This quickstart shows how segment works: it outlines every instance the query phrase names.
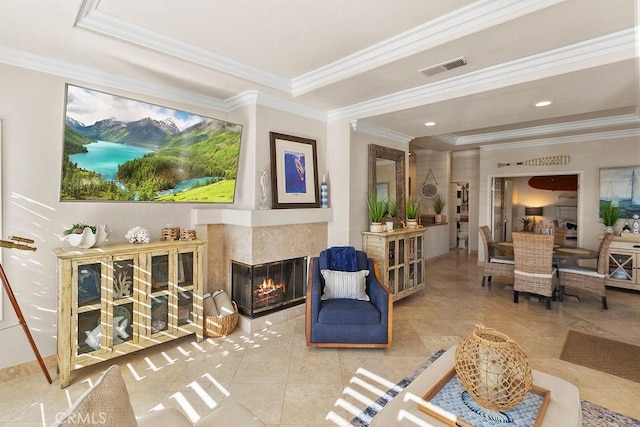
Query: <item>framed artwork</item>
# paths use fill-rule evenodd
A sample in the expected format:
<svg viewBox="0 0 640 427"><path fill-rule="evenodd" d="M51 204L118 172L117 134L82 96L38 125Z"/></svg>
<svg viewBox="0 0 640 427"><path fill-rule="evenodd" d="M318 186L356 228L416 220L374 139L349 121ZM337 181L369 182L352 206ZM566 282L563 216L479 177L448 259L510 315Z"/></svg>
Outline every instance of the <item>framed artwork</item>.
<svg viewBox="0 0 640 427"><path fill-rule="evenodd" d="M169 282L169 268L168 255L162 255L158 256L153 256L152 259L151 279L152 283L152 290L167 289Z"/></svg>
<svg viewBox="0 0 640 427"><path fill-rule="evenodd" d="M271 156L272 202L272 208L319 208L319 198L316 141L310 139L270 132Z"/></svg>
<svg viewBox="0 0 640 427"><path fill-rule="evenodd" d="M61 201L189 202L194 203L234 203L242 130L242 125L168 108L72 85L67 85L60 196Z"/></svg>
<svg viewBox="0 0 640 427"><path fill-rule="evenodd" d="M612 200L617 202L623 209L622 217L630 217L635 213L640 212L640 166L629 166L631 167L600 168L600 191L599 202L600 206L610 203Z"/></svg>

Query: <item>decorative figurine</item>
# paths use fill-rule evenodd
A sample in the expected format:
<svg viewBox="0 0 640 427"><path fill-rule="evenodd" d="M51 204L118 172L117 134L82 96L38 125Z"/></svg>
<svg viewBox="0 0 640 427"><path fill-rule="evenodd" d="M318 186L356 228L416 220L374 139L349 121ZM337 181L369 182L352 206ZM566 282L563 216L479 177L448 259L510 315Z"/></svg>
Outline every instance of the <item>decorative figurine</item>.
<svg viewBox="0 0 640 427"><path fill-rule="evenodd" d="M631 233L631 229L629 225L629 221L628 216L625 220L625 223L622 230L622 233Z"/></svg>
<svg viewBox="0 0 640 427"><path fill-rule="evenodd" d="M634 214L633 216L632 231L635 234L640 234L640 224L639 219L640 221L640 217L638 214Z"/></svg>
<svg viewBox="0 0 640 427"><path fill-rule="evenodd" d="M266 190L266 176L267 172L266 169L262 168L259 171L260 175L260 179L259 180L262 191L262 194L260 198L260 203L262 204L257 208L263 210L267 209L271 209L266 204L267 199Z"/></svg>

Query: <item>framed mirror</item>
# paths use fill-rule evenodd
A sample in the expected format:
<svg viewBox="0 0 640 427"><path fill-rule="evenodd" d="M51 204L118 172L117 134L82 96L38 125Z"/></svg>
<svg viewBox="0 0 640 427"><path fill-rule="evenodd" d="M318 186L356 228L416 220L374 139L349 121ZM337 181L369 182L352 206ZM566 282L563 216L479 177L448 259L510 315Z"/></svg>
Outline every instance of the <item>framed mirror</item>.
<svg viewBox="0 0 640 427"><path fill-rule="evenodd" d="M373 144L369 144L369 151L368 166L369 170L368 183L368 187L369 193L376 192L380 198L384 195L385 190L387 194L384 198L388 197L396 200L398 211L398 218L405 221L405 152L400 150L390 148Z"/></svg>

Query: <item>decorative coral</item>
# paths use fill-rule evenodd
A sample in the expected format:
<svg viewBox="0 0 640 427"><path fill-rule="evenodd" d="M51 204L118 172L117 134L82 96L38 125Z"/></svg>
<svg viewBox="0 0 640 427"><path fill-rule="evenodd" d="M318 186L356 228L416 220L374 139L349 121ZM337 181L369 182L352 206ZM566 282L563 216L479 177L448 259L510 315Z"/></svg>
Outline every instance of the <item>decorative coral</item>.
<svg viewBox="0 0 640 427"><path fill-rule="evenodd" d="M150 239L150 235L147 229L143 228L139 226L136 226L128 231L125 235L125 239L126 237L130 243L149 243Z"/></svg>

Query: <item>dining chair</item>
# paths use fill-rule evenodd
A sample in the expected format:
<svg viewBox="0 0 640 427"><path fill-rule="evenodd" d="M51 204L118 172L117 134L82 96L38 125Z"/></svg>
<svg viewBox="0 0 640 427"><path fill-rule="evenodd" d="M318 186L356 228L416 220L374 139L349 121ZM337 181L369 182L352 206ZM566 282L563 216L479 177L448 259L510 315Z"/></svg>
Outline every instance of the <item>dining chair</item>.
<svg viewBox="0 0 640 427"><path fill-rule="evenodd" d="M514 259L515 263L514 270L514 303L518 303L519 293L524 292L539 295L546 297L546 308L551 309L551 300L558 285L557 270L553 265L553 255L554 235L516 232L513 233Z"/></svg>
<svg viewBox="0 0 640 427"><path fill-rule="evenodd" d="M494 241L493 240L489 227L485 225L480 227L480 232L484 247L484 264L483 275L481 285L483 288L485 285L485 280L488 278L489 285L493 275L514 278L514 258L505 256L497 256L493 254L493 249L489 247L489 243Z"/></svg>
<svg viewBox="0 0 640 427"><path fill-rule="evenodd" d="M564 265L558 269L560 291L561 295L564 293L564 286L576 289L583 290L601 297L602 309L608 309L606 297L606 285L605 280L607 276L606 271L606 267L609 247L615 236L611 233L606 233L603 237L601 241L598 253L597 264L595 268L584 267L576 265Z"/></svg>
<svg viewBox="0 0 640 427"><path fill-rule="evenodd" d="M554 230L554 244L559 245L564 245L568 231L569 230L565 227L555 227Z"/></svg>

